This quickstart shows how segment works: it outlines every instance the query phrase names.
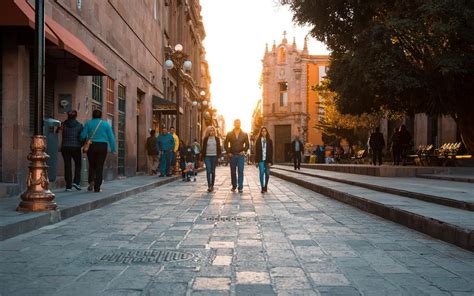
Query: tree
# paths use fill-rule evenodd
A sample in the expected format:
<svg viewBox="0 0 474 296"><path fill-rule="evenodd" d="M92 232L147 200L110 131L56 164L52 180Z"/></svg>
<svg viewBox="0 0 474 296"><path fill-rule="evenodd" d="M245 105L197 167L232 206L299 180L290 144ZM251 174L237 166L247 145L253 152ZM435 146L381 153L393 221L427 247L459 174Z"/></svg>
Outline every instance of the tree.
<svg viewBox="0 0 474 296"><path fill-rule="evenodd" d="M294 20L299 24L312 26L311 34L319 40L325 42L332 52L330 69L327 74L330 80L329 88L336 93L335 101L338 108L342 113L359 114L383 109L407 114L424 113L431 115L451 115L457 123L464 143L470 152L474 154L474 97L474 1L464 0L330 0L280 0L281 4L288 4L294 13Z"/></svg>

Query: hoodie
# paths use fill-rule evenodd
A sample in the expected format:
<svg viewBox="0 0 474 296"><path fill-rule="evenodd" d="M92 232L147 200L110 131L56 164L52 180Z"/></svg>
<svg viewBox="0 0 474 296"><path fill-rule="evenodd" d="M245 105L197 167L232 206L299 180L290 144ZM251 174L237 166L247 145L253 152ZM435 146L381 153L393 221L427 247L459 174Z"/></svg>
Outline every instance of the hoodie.
<svg viewBox="0 0 474 296"><path fill-rule="evenodd" d="M76 147L80 148L81 146L80 135L83 128L82 124L78 121L74 119L69 119L63 122L62 133L62 147Z"/></svg>

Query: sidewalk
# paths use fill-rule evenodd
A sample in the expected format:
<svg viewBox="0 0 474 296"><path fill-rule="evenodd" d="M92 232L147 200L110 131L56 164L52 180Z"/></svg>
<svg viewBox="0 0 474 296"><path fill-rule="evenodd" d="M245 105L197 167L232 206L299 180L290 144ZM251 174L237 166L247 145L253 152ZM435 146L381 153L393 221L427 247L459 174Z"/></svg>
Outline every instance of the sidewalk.
<svg viewBox="0 0 474 296"><path fill-rule="evenodd" d="M289 166L274 166L271 173L276 176L332 198L351 205L365 211L395 222L464 248L474 251L474 215L473 211L474 193L474 184L464 183L414 178L395 178L373 177L361 175L338 173L304 168L300 171L293 171Z"/></svg>
<svg viewBox="0 0 474 296"><path fill-rule="evenodd" d="M56 196L55 201L58 205L58 210L48 212L26 213L22 213L14 211L20 202L19 197L0 198L0 241L52 224L79 214L99 208L130 196L168 183L177 180L181 176L175 176L163 178L156 176L139 176L104 182L102 187L103 192L98 193L88 192L84 186L81 191L65 192L64 188L53 190Z"/></svg>

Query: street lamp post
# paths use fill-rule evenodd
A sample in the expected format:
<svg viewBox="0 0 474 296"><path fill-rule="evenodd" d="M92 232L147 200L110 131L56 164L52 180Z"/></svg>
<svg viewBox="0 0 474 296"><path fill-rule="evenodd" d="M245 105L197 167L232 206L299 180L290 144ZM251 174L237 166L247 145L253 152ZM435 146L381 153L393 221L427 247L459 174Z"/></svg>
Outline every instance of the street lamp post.
<svg viewBox="0 0 474 296"><path fill-rule="evenodd" d="M49 157L45 152L47 143L46 138L43 134L44 79L45 71L44 65L45 57L45 32L44 9L44 0L35 0L35 40L34 57L35 63L34 67L35 71L35 75L34 79L35 85L35 94L34 133L30 146L31 151L27 158L31 161L27 181L27 191L21 195L21 201L17 208L17 211L26 212L31 212L55 210L58 207L54 201L55 196L49 189L49 182L46 161Z"/></svg>
<svg viewBox="0 0 474 296"><path fill-rule="evenodd" d="M180 105L181 97L180 82L181 70L187 71L191 70L192 66L192 62L188 60L188 55L183 52L183 47L181 44L177 44L174 48L174 50L168 47L168 56L166 62L165 60L165 65L166 69L170 70L174 68L177 72L176 79L177 88L176 109L177 113L176 114L176 130L178 135L180 136L180 118L179 120L180 112Z"/></svg>
<svg viewBox="0 0 474 296"><path fill-rule="evenodd" d="M207 107L208 106L208 102L206 99L206 93L203 89L200 93L200 100L196 99L192 101L193 106L197 106L199 111L202 113ZM202 121L203 114L201 114L200 119L199 125L200 125L199 129L199 133L200 141L200 143L202 139L203 127L203 119Z"/></svg>

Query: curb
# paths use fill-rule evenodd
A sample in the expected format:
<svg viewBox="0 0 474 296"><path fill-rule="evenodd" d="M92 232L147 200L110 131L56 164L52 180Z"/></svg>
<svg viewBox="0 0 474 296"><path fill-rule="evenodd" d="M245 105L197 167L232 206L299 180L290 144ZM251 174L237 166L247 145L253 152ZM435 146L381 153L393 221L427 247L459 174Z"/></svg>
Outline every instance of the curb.
<svg viewBox="0 0 474 296"><path fill-rule="evenodd" d="M298 179L284 174L278 173L272 170L271 175L280 178L339 201L355 207L359 209L397 223L444 241L458 246L467 250L474 251L474 231L470 231L451 224L428 217L420 215L389 206L347 193Z"/></svg>
<svg viewBox="0 0 474 296"><path fill-rule="evenodd" d="M0 226L0 241L8 239L40 228L49 225L57 223L65 219L93 210L97 209L121 200L133 195L173 182L182 177L180 176L174 176L164 179L159 179L155 182L150 183L142 186L137 186L130 189L114 193L95 200L86 201L86 202L67 207L61 207L55 211L36 213L29 213L24 215L30 215L30 217L4 226Z"/></svg>
<svg viewBox="0 0 474 296"><path fill-rule="evenodd" d="M413 192L405 190L393 188L389 188L381 186L370 184L354 181L347 180L331 177L318 175L305 172L298 171L298 174L324 179L332 181L365 188L385 193L393 194L416 199L437 204L470 211L474 211L474 203L450 199L443 197ZM275 169L279 169L284 171L293 172L295 171L289 169L276 167Z"/></svg>

